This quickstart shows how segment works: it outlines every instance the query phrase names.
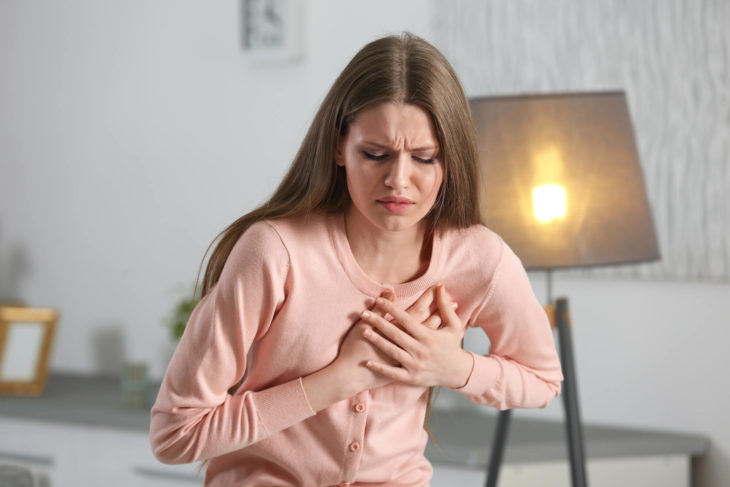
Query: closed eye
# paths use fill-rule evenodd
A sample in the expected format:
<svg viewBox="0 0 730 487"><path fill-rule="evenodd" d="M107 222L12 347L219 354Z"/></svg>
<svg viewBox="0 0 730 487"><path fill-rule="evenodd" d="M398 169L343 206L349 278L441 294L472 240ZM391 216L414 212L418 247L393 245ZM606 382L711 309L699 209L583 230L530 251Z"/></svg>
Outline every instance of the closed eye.
<svg viewBox="0 0 730 487"><path fill-rule="evenodd" d="M424 158L413 156L413 159L421 163L427 164L431 164L435 162L435 158Z"/></svg>
<svg viewBox="0 0 730 487"><path fill-rule="evenodd" d="M388 157L388 154L377 154L366 151L362 151L363 155L368 159L373 160L382 160Z"/></svg>

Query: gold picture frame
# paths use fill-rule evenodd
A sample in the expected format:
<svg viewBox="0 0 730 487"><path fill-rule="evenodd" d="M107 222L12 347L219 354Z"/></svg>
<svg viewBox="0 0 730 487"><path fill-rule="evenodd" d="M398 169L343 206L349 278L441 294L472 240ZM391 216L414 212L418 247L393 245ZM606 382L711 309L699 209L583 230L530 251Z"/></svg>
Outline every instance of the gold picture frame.
<svg viewBox="0 0 730 487"><path fill-rule="evenodd" d="M58 313L54 309L10 306L0 306L0 394L32 396L38 396L42 394L45 387L51 348L54 336Z"/></svg>

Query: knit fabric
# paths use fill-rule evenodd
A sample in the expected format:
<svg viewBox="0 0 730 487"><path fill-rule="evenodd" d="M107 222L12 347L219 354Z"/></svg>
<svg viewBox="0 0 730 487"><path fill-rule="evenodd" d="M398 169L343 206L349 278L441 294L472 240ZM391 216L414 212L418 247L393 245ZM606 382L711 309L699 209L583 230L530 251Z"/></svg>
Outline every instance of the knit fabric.
<svg viewBox="0 0 730 487"><path fill-rule="evenodd" d="M151 413L151 442L155 455L164 463L187 463L209 458L205 486L326 486L344 483L411 487L428 485L433 471L423 454L428 437L423 429L427 388L395 383L365 391L314 414L308 402L300 379L332 363L344 337L359 316L386 288L394 291L398 305L406 309L429 287L441 282L458 305L457 313L465 326L481 327L490 339L490 354L474 356L474 367L466 384L458 390L472 401L497 408L543 407L559 393L562 375L550 327L542 307L536 299L520 261L498 236L480 224L466 229L437 232L433 238L431 260L425 273L411 282L389 286L375 282L357 264L346 238L343 215L314 214L306 217L259 222L251 226L234 246L218 282L195 308L166 373ZM228 390L243 380L236 391Z"/></svg>

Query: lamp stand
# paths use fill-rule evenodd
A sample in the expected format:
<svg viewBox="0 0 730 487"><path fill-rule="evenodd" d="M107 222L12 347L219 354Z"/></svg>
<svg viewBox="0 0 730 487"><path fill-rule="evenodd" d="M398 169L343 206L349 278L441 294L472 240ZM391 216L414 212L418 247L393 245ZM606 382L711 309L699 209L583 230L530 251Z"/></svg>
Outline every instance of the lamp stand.
<svg viewBox="0 0 730 487"><path fill-rule="evenodd" d="M585 449L583 429L580 415L570 321L567 298L559 298L554 306L551 304L546 307L552 326L558 329L560 357L564 378L562 389L562 394L564 402L565 420L572 485L574 487L588 487L585 463ZM496 487L511 417L511 410L504 410L499 413L498 420L487 471L486 487ZM549 281L551 276L548 274Z"/></svg>

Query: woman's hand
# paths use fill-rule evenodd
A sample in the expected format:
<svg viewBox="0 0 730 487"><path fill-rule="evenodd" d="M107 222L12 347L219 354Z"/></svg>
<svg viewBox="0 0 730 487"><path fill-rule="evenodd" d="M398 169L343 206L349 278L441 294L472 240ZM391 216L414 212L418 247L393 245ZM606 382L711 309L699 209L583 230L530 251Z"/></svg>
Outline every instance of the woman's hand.
<svg viewBox="0 0 730 487"><path fill-rule="evenodd" d="M361 318L349 330L340 347L338 355L333 363L334 367L342 371L342 375L354 386L357 391L379 387L389 383L393 380L368 369L365 365L368 360L375 360L392 365L396 365L387 356L375 347L363 337L363 332L369 327ZM381 304L376 304L369 312L373 315L384 319L387 313ZM391 294L384 294L378 301L385 302L392 302L395 297Z"/></svg>
<svg viewBox="0 0 730 487"><path fill-rule="evenodd" d="M326 367L301 379L305 393L311 407L316 412L327 407L335 402L351 397L363 390L376 388L391 383L394 379L365 366L369 362L386 363L394 367L398 365L364 336L364 331L371 329L365 319L360 319L350 329L344 339L336 359ZM398 310L399 316L408 316L421 327L436 329L441 325L440 313L430 313L435 298L436 290L435 286L426 291L405 311L393 304L394 296L384 295L368 313L387 322L395 316L386 309Z"/></svg>
<svg viewBox="0 0 730 487"><path fill-rule="evenodd" d="M350 369L350 380L357 385L359 390L371 389L385 385L394 380L370 369L365 365L370 361L375 361L397 367L398 363L377 347L365 337L364 332L371 329L369 325L364 319L360 319L351 329L346 336L340 348L339 355L335 362L339 362ZM385 321L393 320L393 315L389 313L388 309L396 309L421 325L437 329L441 323L441 319L437 312L432 314L430 310L435 299L436 286L428 289L405 311L394 304L395 296L391 294L385 295L377 300L375 306L367 312ZM389 308L385 307L385 303L390 304Z"/></svg>
<svg viewBox="0 0 730 487"><path fill-rule="evenodd" d="M394 322L387 321L381 314L365 311L362 315L364 321L377 331L364 327L362 334L383 353L389 358L385 361L367 359L366 367L389 379L420 386L443 386L458 388L465 385L473 368L473 357L461 348L461 342L463 335L463 326L443 286L439 285L436 290L436 300L441 321L441 326L435 329L413 318L409 313L402 310L389 301L381 299L377 300L377 307L393 316ZM435 320L434 313L429 320Z"/></svg>

